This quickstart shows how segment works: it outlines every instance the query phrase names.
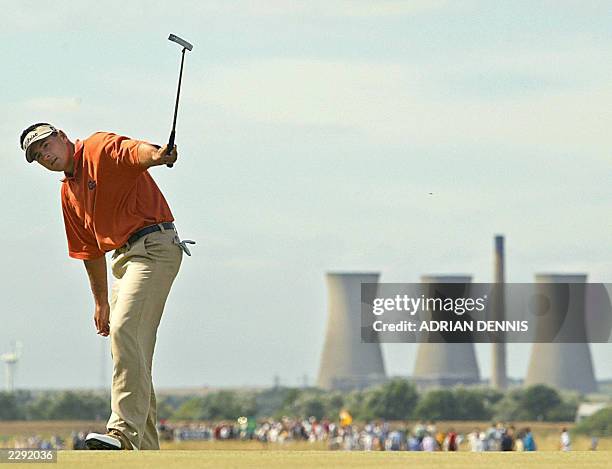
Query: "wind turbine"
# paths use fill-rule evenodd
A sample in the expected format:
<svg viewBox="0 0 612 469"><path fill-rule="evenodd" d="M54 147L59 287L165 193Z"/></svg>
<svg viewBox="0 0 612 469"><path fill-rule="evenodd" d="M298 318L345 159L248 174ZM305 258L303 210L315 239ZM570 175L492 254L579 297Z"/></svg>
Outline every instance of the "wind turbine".
<svg viewBox="0 0 612 469"><path fill-rule="evenodd" d="M14 373L16 365L19 360L21 356L22 344L19 340L14 343L13 351L4 353L5 354L0 355L0 360L4 362L6 366L5 371L6 381L5 379L6 392L12 393L14 389Z"/></svg>

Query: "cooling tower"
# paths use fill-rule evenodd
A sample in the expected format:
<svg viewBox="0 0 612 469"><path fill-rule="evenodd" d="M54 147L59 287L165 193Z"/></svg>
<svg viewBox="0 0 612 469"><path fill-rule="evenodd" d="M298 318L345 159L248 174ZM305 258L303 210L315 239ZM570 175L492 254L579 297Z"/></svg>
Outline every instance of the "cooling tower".
<svg viewBox="0 0 612 469"><path fill-rule="evenodd" d="M421 338L417 353L413 376L413 378L420 387L476 383L480 381L480 376L473 343L432 343L426 342L426 338ZM423 276L420 282L430 284L426 294L431 297L437 285L446 284L468 284L472 281L470 276ZM468 294L468 291L450 293L456 296Z"/></svg>
<svg viewBox="0 0 612 469"><path fill-rule="evenodd" d="M385 372L380 345L376 343L361 343L361 283L378 283L379 273L327 273L326 278L328 297L328 315L326 335L321 360L317 386L324 389L343 389L360 388L385 381Z"/></svg>
<svg viewBox="0 0 612 469"><path fill-rule="evenodd" d="M504 240L504 236L495 236L495 242L494 265L495 273L496 293L493 302L492 315L491 320L502 321L505 319L505 293L504 289L505 281L505 269ZM495 389L504 390L507 386L506 355L506 346L503 332L497 333L499 342L492 343L491 382L491 386Z"/></svg>
<svg viewBox="0 0 612 469"><path fill-rule="evenodd" d="M597 392L597 385L594 374L589 345L586 341L586 330L584 321L586 281L587 275L540 274L535 276L536 286L536 293L553 299L546 315L542 315L537 323L538 331L548 335L552 331L554 337L554 332L566 318L571 318L571 323L562 326L571 328L571 337L582 338L584 343L534 343L532 350L527 374L524 384L528 386L536 384L544 384L555 388L573 390L583 393ZM559 289L550 284L563 283L571 284L569 294L564 302Z"/></svg>

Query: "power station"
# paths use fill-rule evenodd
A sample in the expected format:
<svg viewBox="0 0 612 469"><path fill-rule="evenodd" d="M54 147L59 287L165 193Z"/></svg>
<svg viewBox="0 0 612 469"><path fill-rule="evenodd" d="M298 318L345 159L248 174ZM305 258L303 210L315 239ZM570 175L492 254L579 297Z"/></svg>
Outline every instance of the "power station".
<svg viewBox="0 0 612 469"><path fill-rule="evenodd" d="M534 322L539 342L533 344L523 386L543 384L556 388L588 393L597 392L597 387L589 345L586 319L587 303L610 305L610 298L592 298L587 295L587 274L536 274L533 295L547 300L545 315L541 311ZM362 283L378 284L379 273L344 273L327 273L327 324L317 384L322 389L348 389L363 388L387 380L380 343L361 343ZM446 341L434 336L420 335L412 377L418 387L431 387L480 384L481 380L474 344L468 336ZM489 320L502 322L514 316L505 310L514 305L506 302L504 237L498 234L494 239L493 259L495 288L490 300ZM422 293L428 297L439 298L456 298L468 296L472 279L471 275L423 275L421 279ZM508 388L507 359L504 332L497 335L499 341L491 344L491 376L489 384L492 388L503 390ZM364 290L375 296L378 288ZM372 299L364 298L364 304ZM440 334L428 331L424 334ZM427 312L433 320L432 312Z"/></svg>

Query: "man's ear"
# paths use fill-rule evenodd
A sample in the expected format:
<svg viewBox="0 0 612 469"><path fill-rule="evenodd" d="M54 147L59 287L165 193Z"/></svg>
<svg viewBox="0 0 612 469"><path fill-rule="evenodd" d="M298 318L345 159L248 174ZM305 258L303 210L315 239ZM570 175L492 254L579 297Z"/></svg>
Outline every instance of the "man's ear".
<svg viewBox="0 0 612 469"><path fill-rule="evenodd" d="M68 139L66 135L62 130L58 130L58 134L63 142L65 143L69 140Z"/></svg>

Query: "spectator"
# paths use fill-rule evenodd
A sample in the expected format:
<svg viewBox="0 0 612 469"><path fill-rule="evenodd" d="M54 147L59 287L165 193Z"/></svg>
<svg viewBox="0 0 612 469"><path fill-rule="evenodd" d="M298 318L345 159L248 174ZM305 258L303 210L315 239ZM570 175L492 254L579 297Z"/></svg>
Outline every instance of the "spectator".
<svg viewBox="0 0 612 469"><path fill-rule="evenodd" d="M423 438L422 443L421 441L422 450L430 452L435 451L439 448L438 444L435 438L431 435L426 433Z"/></svg>
<svg viewBox="0 0 612 469"><path fill-rule="evenodd" d="M407 449L410 451L420 451L423 449L420 442L419 441L414 435L410 434L409 433L407 440Z"/></svg>
<svg viewBox="0 0 612 469"><path fill-rule="evenodd" d="M536 451L536 445L535 440L531 431L529 427L528 426L525 430L525 434L523 440L523 444L525 452L526 451Z"/></svg>
<svg viewBox="0 0 612 469"><path fill-rule="evenodd" d="M481 433L479 429L476 428L467 436L471 451L474 452L482 452L484 449L484 441L480 437Z"/></svg>
<svg viewBox="0 0 612 469"><path fill-rule="evenodd" d="M493 421L490 426L486 432L486 451L497 451L500 449L499 444L501 436L498 429L498 424L497 426Z"/></svg>
<svg viewBox="0 0 612 469"><path fill-rule="evenodd" d="M455 429L450 429L450 430L447 435L445 440L444 447L446 451L457 451L458 449L458 443L457 438L458 440L457 433L453 430Z"/></svg>
<svg viewBox="0 0 612 469"><path fill-rule="evenodd" d="M502 434L501 443L501 451L514 451L514 427L511 426L505 430L506 431Z"/></svg>
<svg viewBox="0 0 612 469"><path fill-rule="evenodd" d="M446 439L446 434L443 432L440 431L436 434L435 439L435 440L439 449L443 448L444 443Z"/></svg>
<svg viewBox="0 0 612 469"><path fill-rule="evenodd" d="M569 433L565 427L563 427L561 432L560 441L560 447L561 451L570 451L571 449L571 441Z"/></svg>
<svg viewBox="0 0 612 469"><path fill-rule="evenodd" d="M422 441L426 434L426 428L423 422L419 421L415 426L414 430L414 434L416 438L420 441Z"/></svg>

